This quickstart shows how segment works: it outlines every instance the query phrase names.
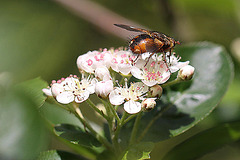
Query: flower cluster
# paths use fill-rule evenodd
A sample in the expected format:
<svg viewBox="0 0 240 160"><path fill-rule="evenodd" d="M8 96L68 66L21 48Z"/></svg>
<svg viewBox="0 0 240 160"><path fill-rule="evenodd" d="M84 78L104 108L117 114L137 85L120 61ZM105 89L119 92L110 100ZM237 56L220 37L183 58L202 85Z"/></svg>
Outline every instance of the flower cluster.
<svg viewBox="0 0 240 160"><path fill-rule="evenodd" d="M122 104L125 111L130 114L134 114L139 112L143 109L148 110L156 105L155 100L161 96L162 92L160 85L168 81L171 75L181 69L181 73L186 74L192 74L182 76L178 75L178 77L192 77L195 68L187 67L190 62L179 62L180 58L176 57L175 54L170 55L169 58L164 59L162 54L150 56L152 53L146 53L139 55L134 54L129 50L121 48L117 49L105 49L97 51L90 51L78 57L77 62L77 67L82 75L81 78L71 75L67 78L63 78L57 81L52 81L51 86L47 89L43 89L43 92L49 96L53 96L59 103L66 104L73 102L80 103L88 99L90 94L96 93L99 98L108 99L110 103L117 106ZM138 82L133 82L129 83L128 80L131 75L140 81ZM190 69L192 71L183 71L184 68ZM117 77L121 78L119 81Z"/></svg>

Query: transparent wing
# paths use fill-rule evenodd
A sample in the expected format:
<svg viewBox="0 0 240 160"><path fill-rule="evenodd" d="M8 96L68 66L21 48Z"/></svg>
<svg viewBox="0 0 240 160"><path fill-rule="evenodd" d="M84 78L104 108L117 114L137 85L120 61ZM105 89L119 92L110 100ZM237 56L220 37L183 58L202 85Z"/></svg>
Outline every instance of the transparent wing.
<svg viewBox="0 0 240 160"><path fill-rule="evenodd" d="M149 36L151 33L152 32L144 29L133 27L128 25L120 24L114 24L115 26L125 29L129 31L140 32L147 33Z"/></svg>

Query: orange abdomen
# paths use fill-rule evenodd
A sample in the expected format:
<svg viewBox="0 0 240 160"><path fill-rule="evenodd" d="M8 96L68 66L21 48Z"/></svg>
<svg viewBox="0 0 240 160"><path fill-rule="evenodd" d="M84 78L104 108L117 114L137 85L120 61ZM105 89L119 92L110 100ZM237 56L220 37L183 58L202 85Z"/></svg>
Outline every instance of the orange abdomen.
<svg viewBox="0 0 240 160"><path fill-rule="evenodd" d="M141 54L147 52L155 53L160 52L160 50L163 45L163 43L155 38L153 38L146 34L142 34L138 36L131 40L130 45L131 46L129 46L132 52L136 54Z"/></svg>

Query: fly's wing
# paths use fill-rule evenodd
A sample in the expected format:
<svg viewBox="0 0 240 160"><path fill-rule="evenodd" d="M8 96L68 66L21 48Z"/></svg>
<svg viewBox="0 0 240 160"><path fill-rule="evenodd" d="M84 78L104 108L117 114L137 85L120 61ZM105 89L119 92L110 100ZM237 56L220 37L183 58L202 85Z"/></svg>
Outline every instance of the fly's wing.
<svg viewBox="0 0 240 160"><path fill-rule="evenodd" d="M133 27L128 25L120 24L114 24L115 26L125 29L129 31L140 32L147 33L145 34L151 35L151 31L146 30L144 29Z"/></svg>

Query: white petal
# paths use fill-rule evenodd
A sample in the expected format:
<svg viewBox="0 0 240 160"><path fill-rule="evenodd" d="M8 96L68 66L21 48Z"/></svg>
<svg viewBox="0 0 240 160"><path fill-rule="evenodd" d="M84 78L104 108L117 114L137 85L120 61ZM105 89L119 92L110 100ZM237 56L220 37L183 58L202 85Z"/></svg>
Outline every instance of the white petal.
<svg viewBox="0 0 240 160"><path fill-rule="evenodd" d="M144 79L141 81L146 85L150 87L156 85L157 83L157 81L148 81Z"/></svg>
<svg viewBox="0 0 240 160"><path fill-rule="evenodd" d="M118 65L119 71L119 72L123 74L124 75L128 75L129 74L131 69L131 65L129 64L120 64Z"/></svg>
<svg viewBox="0 0 240 160"><path fill-rule="evenodd" d="M90 92L86 91L81 94L76 96L75 99L76 104L77 103L81 103L89 98L89 93Z"/></svg>
<svg viewBox="0 0 240 160"><path fill-rule="evenodd" d="M93 78L90 83L90 85L85 89L90 92L89 93L89 94L93 94L95 91L95 86L97 82L98 82L96 78Z"/></svg>
<svg viewBox="0 0 240 160"><path fill-rule="evenodd" d="M149 88L148 87L148 86L141 82L135 82L137 83L133 83L133 87L136 88L141 88L141 91L143 94L147 92Z"/></svg>
<svg viewBox="0 0 240 160"><path fill-rule="evenodd" d="M95 73L95 77L96 77L101 80L103 80L103 77L106 76L111 77L110 74L110 73L107 67L105 66L100 67L96 68Z"/></svg>
<svg viewBox="0 0 240 160"><path fill-rule="evenodd" d="M112 54L106 53L104 57L104 65L108 68L110 68L113 56Z"/></svg>
<svg viewBox="0 0 240 160"><path fill-rule="evenodd" d="M42 89L42 90L46 96L52 96L51 88L46 88Z"/></svg>
<svg viewBox="0 0 240 160"><path fill-rule="evenodd" d="M171 72L173 73L177 71L185 66L187 66L189 63L189 61L185 61L187 62L178 62L178 63L174 65L169 67Z"/></svg>
<svg viewBox="0 0 240 160"><path fill-rule="evenodd" d="M108 75L104 75L102 80L105 81L112 80L112 77Z"/></svg>
<svg viewBox="0 0 240 160"><path fill-rule="evenodd" d="M72 92L66 91L68 92L64 92L60 94L56 97L56 99L59 103L66 104L71 103L74 99L74 94L73 96Z"/></svg>
<svg viewBox="0 0 240 160"><path fill-rule="evenodd" d="M147 62L142 59L138 58L135 63L134 66L138 68L139 68L143 67L146 63Z"/></svg>
<svg viewBox="0 0 240 160"><path fill-rule="evenodd" d="M106 81L102 81L97 83L95 89L95 93L99 96L104 98L108 98L107 97L112 90L113 92L113 84L112 80L108 80Z"/></svg>
<svg viewBox="0 0 240 160"><path fill-rule="evenodd" d="M64 91L64 89L62 85L58 83L54 83L51 87L51 91L53 96L56 97L57 96Z"/></svg>
<svg viewBox="0 0 240 160"><path fill-rule="evenodd" d="M119 105L123 103L125 98L119 93L121 93L119 88L116 88L116 89L111 92L110 91L109 97L110 103L114 105Z"/></svg>
<svg viewBox="0 0 240 160"><path fill-rule="evenodd" d="M89 54L89 52L85 54L78 57L77 61L77 65L79 70L83 70L89 73L93 73L94 71L93 67L94 61L91 56L93 55Z"/></svg>
<svg viewBox="0 0 240 160"><path fill-rule="evenodd" d="M149 58L151 54L150 52L146 52L141 55L141 56L143 60L145 60Z"/></svg>
<svg viewBox="0 0 240 160"><path fill-rule="evenodd" d="M112 62L111 65L112 70L116 71L114 72L119 72L118 63L116 63Z"/></svg>
<svg viewBox="0 0 240 160"><path fill-rule="evenodd" d="M78 82L79 84L79 80L76 78L72 77L68 77L63 81L62 81L61 85L66 86L63 88L68 89L72 90L74 87L75 87Z"/></svg>
<svg viewBox="0 0 240 160"><path fill-rule="evenodd" d="M169 72L164 72L162 76L162 78L159 82L158 80L158 84L162 84L166 82L170 77L171 73Z"/></svg>
<svg viewBox="0 0 240 160"><path fill-rule="evenodd" d="M137 67L133 66L131 69L131 73L135 78L139 79L143 79L143 74L142 76L143 72Z"/></svg>
<svg viewBox="0 0 240 160"><path fill-rule="evenodd" d="M176 66L170 66L169 68L171 72L172 73L173 73L179 70L180 69Z"/></svg>
<svg viewBox="0 0 240 160"><path fill-rule="evenodd" d="M131 100L125 103L124 104L124 109L127 113L132 114L133 114L137 113L141 111L141 103L140 102L136 102Z"/></svg>
<svg viewBox="0 0 240 160"><path fill-rule="evenodd" d="M95 78L93 78L90 83L93 84L95 84L99 81Z"/></svg>

